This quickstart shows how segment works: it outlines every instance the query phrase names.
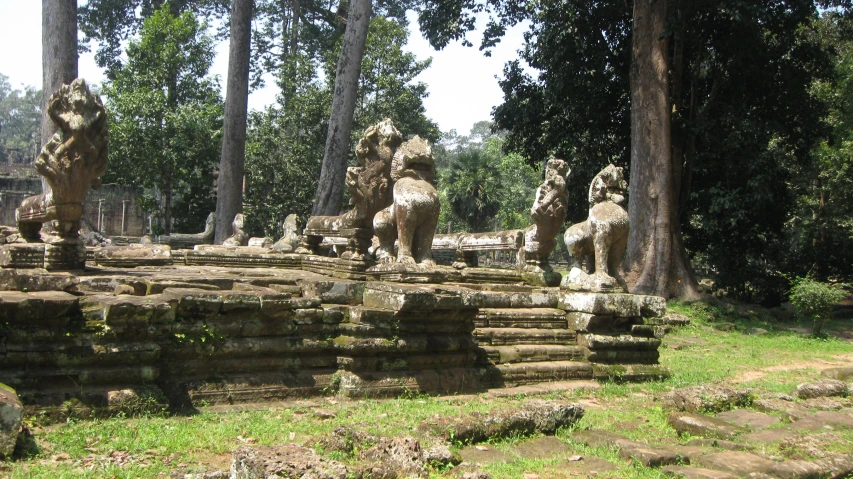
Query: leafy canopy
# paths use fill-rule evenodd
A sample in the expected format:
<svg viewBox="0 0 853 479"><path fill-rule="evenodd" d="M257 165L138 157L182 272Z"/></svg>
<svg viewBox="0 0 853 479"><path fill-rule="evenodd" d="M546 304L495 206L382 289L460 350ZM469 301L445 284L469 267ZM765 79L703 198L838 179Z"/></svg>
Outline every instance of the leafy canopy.
<svg viewBox="0 0 853 479"><path fill-rule="evenodd" d="M118 69L115 77L103 86L111 119L111 137L110 168L107 174L108 181L140 185L154 191L142 208L154 212L164 220L164 228L168 233L173 210L176 230L195 231L202 229L206 215L215 208L214 169L218 161L221 143L222 105L217 80L206 76L213 59L212 38L205 33L206 27L191 13L175 15L163 7L143 22L138 40L132 40L127 49L127 61Z"/></svg>

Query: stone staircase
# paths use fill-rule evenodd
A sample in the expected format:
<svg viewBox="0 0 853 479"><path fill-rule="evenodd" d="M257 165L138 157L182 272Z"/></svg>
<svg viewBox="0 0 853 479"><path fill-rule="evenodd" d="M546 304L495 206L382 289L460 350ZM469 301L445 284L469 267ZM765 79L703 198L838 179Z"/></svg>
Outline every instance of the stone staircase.
<svg viewBox="0 0 853 479"><path fill-rule="evenodd" d="M584 349L578 346L576 332L568 328L565 311L554 308L484 308L479 310L475 323L474 336L479 344L479 365L490 370L488 385L495 387L509 387L549 381L560 381L572 379L592 379L594 370L584 357Z"/></svg>

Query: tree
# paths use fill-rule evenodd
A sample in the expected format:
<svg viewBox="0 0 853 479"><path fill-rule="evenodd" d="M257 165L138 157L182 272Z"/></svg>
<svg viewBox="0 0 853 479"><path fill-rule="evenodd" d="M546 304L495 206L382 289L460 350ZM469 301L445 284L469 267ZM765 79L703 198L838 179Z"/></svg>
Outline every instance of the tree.
<svg viewBox="0 0 853 479"><path fill-rule="evenodd" d="M222 150L217 185L216 224L215 242L219 243L230 236L232 232L231 225L235 217L243 208L243 189L248 100L251 27L253 0L233 0L232 4L230 48Z"/></svg>
<svg viewBox="0 0 853 479"><path fill-rule="evenodd" d="M64 84L70 83L78 76L77 57L77 19L76 14L77 0L42 0L42 67L43 71L42 94L41 146L45 145L56 132L58 128L49 117L47 110L48 98ZM46 194L50 191L50 187L46 180L42 178L42 191Z"/></svg>
<svg viewBox="0 0 853 479"><path fill-rule="evenodd" d="M347 25L339 56L335 78L335 93L333 97L324 157L314 203L313 215L335 215L340 212L344 188L344 181L349 150L358 83L372 10L372 0L353 0L347 20Z"/></svg>
<svg viewBox="0 0 853 479"><path fill-rule="evenodd" d="M347 154L347 158L352 158L353 146L366 128L377 123L385 118L392 118L396 127L406 136L418 135L432 142L438 141L440 132L436 124L426 116L422 100L429 95L426 83L413 81L417 76L430 66L432 58L419 61L412 53L402 50L408 41L408 33L404 26L396 20L376 15L370 22L357 93L352 132Z"/></svg>
<svg viewBox="0 0 853 479"><path fill-rule="evenodd" d="M830 106L824 120L831 131L815 146L808 163L799 165L793 173L796 201L788 220L787 248L790 252L785 268L791 277L809 275L823 282L828 279L847 280L853 278L853 182L853 70L853 18L831 9L823 14L812 34L831 54L834 69L830 75L814 83L813 90L816 98Z"/></svg>
<svg viewBox="0 0 853 479"><path fill-rule="evenodd" d="M278 98L278 105L251 115L247 152L247 206L251 230L273 236L279 235L279 222L288 213L297 213L306 218L311 212L322 161L335 85L333 77L341 41L321 58L312 58L309 52L299 52L285 63L278 80L282 92ZM393 118L399 129L411 137L416 134L435 142L439 135L438 127L425 116L423 101L427 94L426 85L412 80L428 65L428 61L420 61L402 49L407 41L407 32L401 23L394 19L379 16L372 18L363 58L362 76L356 98L353 126L348 143L348 157L352 157L353 147L367 127L385 118ZM322 67L324 75L317 74Z"/></svg>
<svg viewBox="0 0 853 479"><path fill-rule="evenodd" d="M40 139L41 105L42 92L29 85L22 90L13 89L6 75L0 74L0 161L7 162L31 162L41 148Z"/></svg>
<svg viewBox="0 0 853 479"><path fill-rule="evenodd" d="M288 214L295 213L305 220L310 214L323 156L323 147L326 138L332 90L317 78L317 63L306 56L298 53L287 61L278 79L281 92L289 92L285 101L284 94L278 96L278 105L250 113L246 157L246 209L249 231L277 238L281 234L280 223Z"/></svg>
<svg viewBox="0 0 853 479"><path fill-rule="evenodd" d="M160 212L163 232L169 233L175 228L196 231L203 227L204 220L215 204L213 189L213 172L218 158L219 136L221 129L222 108L218 84L207 75L214 56L212 38L205 34L205 27L190 12L175 16L164 7L143 22L138 40L131 40L127 49L127 62L116 67L115 78L106 82L103 89L111 117L111 138L110 167L104 180L141 185L156 192L144 209Z"/></svg>
<svg viewBox="0 0 853 479"><path fill-rule="evenodd" d="M81 48L88 49L86 45L92 42L97 44L95 59L99 67L106 69L107 77L111 79L121 65L122 43L136 36L146 19L150 17L157 11L166 6L171 14L178 15L184 12L191 12L199 18L210 19L221 18L227 15L230 0L89 0L78 9L79 28L84 35Z"/></svg>
<svg viewBox="0 0 853 479"><path fill-rule="evenodd" d="M624 278L633 293L662 295L669 297L698 298L698 291L682 241L678 208L676 178L681 173L676 170L671 152L671 114L669 84L669 53L665 30L667 15L667 0L634 0L631 84L631 165L629 187L631 194L627 212L631 223L626 254L623 264Z"/></svg>
<svg viewBox="0 0 853 479"><path fill-rule="evenodd" d="M540 174L518 154L504 154L503 149L504 135L500 133L491 133L491 122L477 122L468 136L459 136L454 132L444 137L436 152L436 159L438 176L437 185L442 203L442 214L440 220L440 230L444 231L451 222L455 231L482 232L497 229L518 229L528 227L531 223L529 210L533 200L535 191L540 181Z"/></svg>

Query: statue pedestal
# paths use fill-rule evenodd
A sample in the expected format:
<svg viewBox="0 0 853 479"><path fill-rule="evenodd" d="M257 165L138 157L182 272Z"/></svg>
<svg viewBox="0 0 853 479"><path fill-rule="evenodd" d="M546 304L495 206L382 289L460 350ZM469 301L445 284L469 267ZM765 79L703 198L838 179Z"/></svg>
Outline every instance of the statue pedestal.
<svg viewBox="0 0 853 479"><path fill-rule="evenodd" d="M43 268L50 270L82 270L85 266L87 252L83 243L78 239L62 240L52 243L27 243L3 245L0 249L0 266L7 268L20 268L24 269Z"/></svg>
<svg viewBox="0 0 853 479"><path fill-rule="evenodd" d="M23 269L40 268L44 267L45 243L17 243L0 246L0 266L7 268L19 268Z"/></svg>
<svg viewBox="0 0 853 479"><path fill-rule="evenodd" d="M538 271L525 271L520 274L525 284L528 284L534 286L560 286L562 277L560 273L550 270L540 270Z"/></svg>
<svg viewBox="0 0 853 479"><path fill-rule="evenodd" d="M453 268L445 266L417 264L389 263L384 263L369 268L366 272L368 276L378 281L385 281L403 283L428 283L439 284L454 279L459 276L458 271Z"/></svg>
<svg viewBox="0 0 853 479"><path fill-rule="evenodd" d="M573 291L600 292L611 293L625 293L628 291L627 286L622 278L609 276L603 273L598 272L591 274L587 273L576 267L559 283L561 288Z"/></svg>
<svg viewBox="0 0 853 479"><path fill-rule="evenodd" d="M71 270L84 269L87 255L85 244L78 238L71 240L62 240L52 243L48 243L44 245L44 268L48 270Z"/></svg>

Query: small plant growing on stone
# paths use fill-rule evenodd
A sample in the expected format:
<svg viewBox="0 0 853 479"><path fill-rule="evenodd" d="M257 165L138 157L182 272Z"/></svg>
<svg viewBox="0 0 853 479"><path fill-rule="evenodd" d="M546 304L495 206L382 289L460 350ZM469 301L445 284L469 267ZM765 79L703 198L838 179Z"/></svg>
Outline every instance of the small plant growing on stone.
<svg viewBox="0 0 853 479"><path fill-rule="evenodd" d="M796 279L790 292L790 300L800 318L813 321L813 336L821 336L824 324L829 320L833 306L845 298L846 294L840 287L820 282L808 277Z"/></svg>

